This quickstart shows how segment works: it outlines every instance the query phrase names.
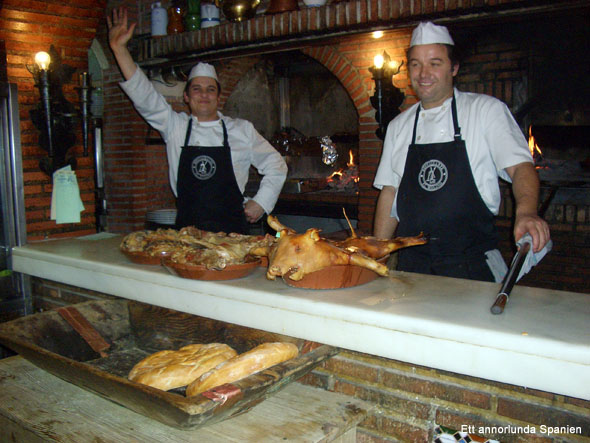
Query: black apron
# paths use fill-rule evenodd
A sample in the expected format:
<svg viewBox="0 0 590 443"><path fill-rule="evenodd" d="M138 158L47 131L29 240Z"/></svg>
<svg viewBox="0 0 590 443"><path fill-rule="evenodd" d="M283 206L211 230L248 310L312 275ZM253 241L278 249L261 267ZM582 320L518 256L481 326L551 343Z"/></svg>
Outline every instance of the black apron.
<svg viewBox="0 0 590 443"><path fill-rule="evenodd" d="M399 220L397 236L413 236L423 232L431 237L426 245L416 246L400 250L398 258L398 270L488 281L495 281L486 261L485 252L497 248L498 238L493 215L484 202L477 188L469 162L465 142L461 137L457 116L456 101L453 94L451 106L454 129L454 140L449 142L422 144L415 144L420 105L417 110L414 124L412 141L409 147L403 176L398 190L397 209Z"/></svg>
<svg viewBox="0 0 590 443"><path fill-rule="evenodd" d="M248 226L243 207L243 196L239 189L233 169L227 131L223 120L221 120L223 132L223 146L188 146L192 128L192 118L189 118L184 144L179 161L177 184L177 206L176 229L188 226L194 226L203 230L214 232L223 231L227 233L232 232L248 234Z"/></svg>

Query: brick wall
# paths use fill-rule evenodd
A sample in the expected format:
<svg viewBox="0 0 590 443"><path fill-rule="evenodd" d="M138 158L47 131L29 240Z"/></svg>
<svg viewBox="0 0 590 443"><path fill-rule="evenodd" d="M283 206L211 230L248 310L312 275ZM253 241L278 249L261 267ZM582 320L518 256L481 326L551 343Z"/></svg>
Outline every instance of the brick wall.
<svg viewBox="0 0 590 443"><path fill-rule="evenodd" d="M33 309L35 313L59 308L65 306L81 303L94 300L107 299L113 299L118 298L106 294L48 280L33 277L31 280L31 285L33 305Z"/></svg>
<svg viewBox="0 0 590 443"><path fill-rule="evenodd" d="M75 68L80 72L88 69L88 51L105 8L106 1L81 0L71 4L53 0L24 2L16 0L4 0L0 8L0 39L4 40L6 48L8 81L17 84L21 130L22 157L28 240L50 237L67 237L86 234L95 232L94 211L94 174L92 156L82 157L81 128L76 129L77 143L71 148L78 160L77 177L85 209L80 224L58 224L50 220L50 206L52 187L51 179L39 170L39 160L48 154L38 146L39 132L30 120L29 113L39 102L39 92L35 86L32 74L27 70L26 65L32 65L35 53L48 50L53 44L65 63ZM74 74L71 82L64 84L64 95L71 102L77 104L79 95L75 88L78 84L78 76Z"/></svg>
<svg viewBox="0 0 590 443"><path fill-rule="evenodd" d="M434 425L442 425L455 430L462 430L462 426L474 426L476 435L499 440L503 442L548 442L590 441L590 402L578 399L462 375L355 352L343 351L303 378L300 382L356 397L376 404L377 408L360 426L357 441L369 443L381 443L398 441L409 442L421 442L432 441ZM567 435L542 433L542 425L549 427L580 427L580 432ZM512 433L502 432L509 427L527 427L536 431L529 433ZM485 427L494 428L500 432L485 432Z"/></svg>
<svg viewBox="0 0 590 443"><path fill-rule="evenodd" d="M517 284L527 286L570 291L590 294L590 238L590 205L562 204L558 202L548 206L544 216L550 227L553 244L553 249L531 272L523 277ZM496 222L501 238L500 249L505 259L509 260L515 254L515 249L512 235L513 223L513 200L510 189L507 185L503 184L501 188L503 199L499 215ZM551 195L551 188L542 186L540 200L544 201Z"/></svg>

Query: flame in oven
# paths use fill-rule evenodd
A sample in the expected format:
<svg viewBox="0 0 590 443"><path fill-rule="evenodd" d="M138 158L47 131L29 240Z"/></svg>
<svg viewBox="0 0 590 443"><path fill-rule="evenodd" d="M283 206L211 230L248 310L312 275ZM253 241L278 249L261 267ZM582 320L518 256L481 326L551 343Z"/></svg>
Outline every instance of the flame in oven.
<svg viewBox="0 0 590 443"><path fill-rule="evenodd" d="M349 150L349 159L346 169L340 169L334 172L329 176L325 179L330 187L343 190L345 189L356 188L356 184L359 183L360 179L358 172L358 168L354 162L354 158L352 150Z"/></svg>
<svg viewBox="0 0 590 443"><path fill-rule="evenodd" d="M528 139L528 143L529 149L534 160L537 157L543 157L543 154L541 150L536 142L534 137L532 134L532 125L530 125L529 128L528 132L529 136Z"/></svg>

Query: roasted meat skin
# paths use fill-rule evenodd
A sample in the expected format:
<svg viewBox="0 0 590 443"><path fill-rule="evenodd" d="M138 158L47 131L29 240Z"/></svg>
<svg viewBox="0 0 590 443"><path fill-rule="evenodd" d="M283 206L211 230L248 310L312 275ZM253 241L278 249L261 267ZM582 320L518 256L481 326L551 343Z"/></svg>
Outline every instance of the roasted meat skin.
<svg viewBox="0 0 590 443"><path fill-rule="evenodd" d="M244 263L252 253L250 249L264 248L276 241L275 237L269 235L261 236L253 236L237 234L208 233L204 233L201 239L194 239L189 248L183 248L171 256L172 261L179 263L188 263L204 265L209 269L214 269L221 270L230 265Z"/></svg>
<svg viewBox="0 0 590 443"><path fill-rule="evenodd" d="M333 265L355 265L372 270L382 276L387 276L389 271L385 264L380 263L376 260L386 256L397 249L426 243L428 239L422 234L415 237L400 237L393 239L379 239L375 237L358 237L351 226L352 236L342 241L333 241L320 237L320 229L312 228L301 234L297 234L293 229L283 226L275 216L268 216L267 221L270 227L280 232L280 237L277 242L266 247L256 248L250 252L255 255L268 256L269 260L269 266L267 272L267 278L272 280L277 276L286 276L292 280L299 281L306 275Z"/></svg>
<svg viewBox="0 0 590 443"><path fill-rule="evenodd" d="M372 270L378 274L384 276L388 275L388 267L360 253L345 251L333 244L320 237L318 229L312 228L301 235L288 230L281 231L281 236L270 252L269 259L269 265L266 276L272 280L277 276L286 276L292 280L299 281L306 275L333 265L357 265Z"/></svg>
<svg viewBox="0 0 590 443"><path fill-rule="evenodd" d="M244 235L235 233L213 232L205 231L189 226L178 231L173 229L159 229L155 231L137 231L125 236L120 246L123 251L145 253L146 255L162 257L167 256L173 263L203 265L210 269L222 270L229 265L245 263L250 257L250 249L257 248L267 248L276 241L275 237L268 234L261 236Z"/></svg>
<svg viewBox="0 0 590 443"><path fill-rule="evenodd" d="M379 239L375 237L368 236L358 237L350 237L342 241L337 241L333 243L344 250L351 251L360 252L372 258L379 259L399 249L411 246L420 245L427 243L427 239L422 232L420 235L413 237L397 237L393 239Z"/></svg>

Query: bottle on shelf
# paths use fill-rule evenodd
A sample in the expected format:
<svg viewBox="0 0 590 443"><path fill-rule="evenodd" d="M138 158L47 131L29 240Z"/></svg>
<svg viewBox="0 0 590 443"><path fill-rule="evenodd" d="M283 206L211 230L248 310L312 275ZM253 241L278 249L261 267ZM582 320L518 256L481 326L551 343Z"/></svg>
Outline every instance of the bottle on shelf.
<svg viewBox="0 0 590 443"><path fill-rule="evenodd" d="M187 12L185 16L185 31L195 31L200 29L201 21L200 9L201 7L200 0L187 0Z"/></svg>
<svg viewBox="0 0 590 443"><path fill-rule="evenodd" d="M151 6L151 36L162 36L167 34L168 16L166 9L162 7L161 2L154 2Z"/></svg>
<svg viewBox="0 0 590 443"><path fill-rule="evenodd" d="M168 10L168 19L167 34L176 34L181 33L185 30L183 21L186 10L182 1L174 0Z"/></svg>
<svg viewBox="0 0 590 443"><path fill-rule="evenodd" d="M209 0L203 0L201 4L201 28L204 29L210 27L218 26L220 23L220 11L218 7L213 3Z"/></svg>

